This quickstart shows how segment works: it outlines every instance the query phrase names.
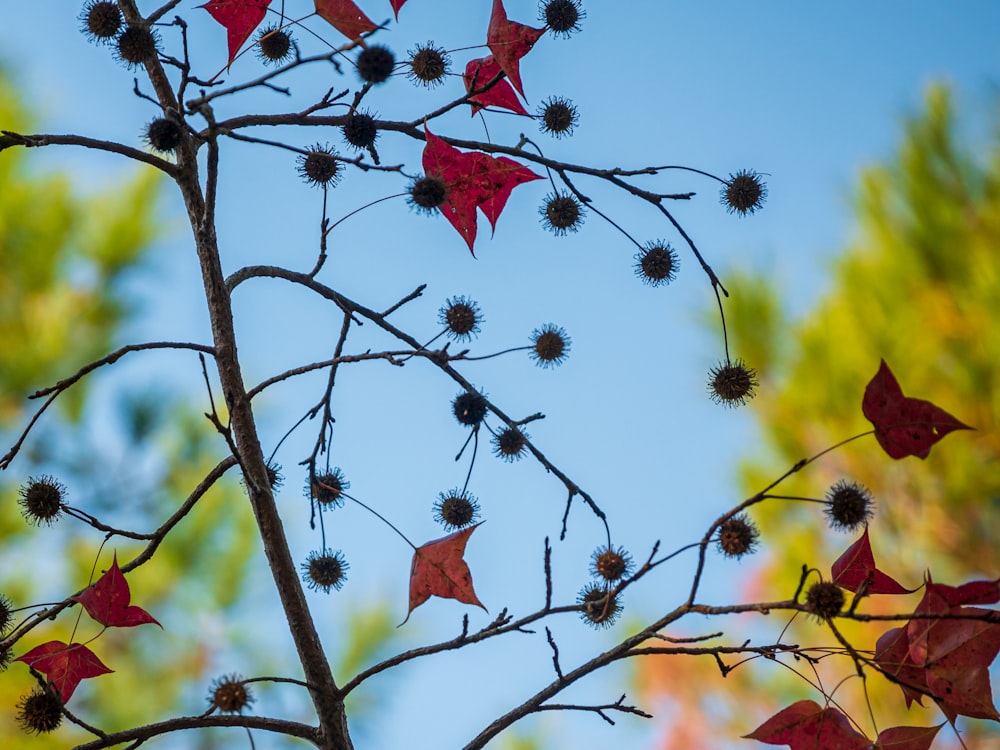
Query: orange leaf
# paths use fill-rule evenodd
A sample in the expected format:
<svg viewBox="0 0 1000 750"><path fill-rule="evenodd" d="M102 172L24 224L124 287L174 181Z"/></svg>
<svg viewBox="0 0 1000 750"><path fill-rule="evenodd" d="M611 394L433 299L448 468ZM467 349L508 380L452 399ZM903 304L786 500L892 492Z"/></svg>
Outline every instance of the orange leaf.
<svg viewBox="0 0 1000 750"><path fill-rule="evenodd" d="M473 604L486 609L475 593L470 571L464 557L465 548L469 537L479 524L427 543L415 550L411 566L409 596L409 609L405 623L414 609L422 604L432 595L444 598L452 598L464 603Z"/></svg>

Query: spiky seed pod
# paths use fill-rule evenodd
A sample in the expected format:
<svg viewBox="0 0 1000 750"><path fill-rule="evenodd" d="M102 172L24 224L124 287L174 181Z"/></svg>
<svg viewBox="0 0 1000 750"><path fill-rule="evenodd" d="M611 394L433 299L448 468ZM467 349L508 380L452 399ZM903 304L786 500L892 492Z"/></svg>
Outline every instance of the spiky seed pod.
<svg viewBox="0 0 1000 750"><path fill-rule="evenodd" d="M337 157L336 151L328 145L316 144L309 149L307 153L298 157L298 173L309 185L334 187L340 179L342 171L340 162Z"/></svg>
<svg viewBox="0 0 1000 750"><path fill-rule="evenodd" d="M419 212L431 214L444 203L447 197L447 188L445 182L437 176L426 176L417 179L409 186L407 202Z"/></svg>
<svg viewBox="0 0 1000 750"><path fill-rule="evenodd" d="M146 26L129 24L117 37L116 57L130 69L134 69L154 57L158 51L158 38L154 31Z"/></svg>
<svg viewBox="0 0 1000 750"><path fill-rule="evenodd" d="M321 509L335 509L341 507L344 503L344 492L350 488L350 482L346 480L344 475L339 467L335 467L331 470L314 476L311 483L306 487L305 494L316 501Z"/></svg>
<svg viewBox="0 0 1000 750"><path fill-rule="evenodd" d="M755 370L747 365L743 360L739 358L736 362L726 361L712 368L709 373L708 390L711 399L716 403L732 407L742 406L754 396L754 390L759 384Z"/></svg>
<svg viewBox="0 0 1000 750"><path fill-rule="evenodd" d="M719 526L717 543L719 551L727 557L737 559L755 551L759 537L759 530L746 514L741 513L726 520Z"/></svg>
<svg viewBox="0 0 1000 750"><path fill-rule="evenodd" d="M822 581L812 585L807 592L805 604L808 611L820 619L829 619L840 613L845 603L845 596L842 589L835 583Z"/></svg>
<svg viewBox="0 0 1000 750"><path fill-rule="evenodd" d="M577 109L570 100L560 97L551 97L543 103L537 115L539 122L539 127L541 131L558 138L571 135L579 120Z"/></svg>
<svg viewBox="0 0 1000 750"><path fill-rule="evenodd" d="M446 492L439 493L438 498L433 507L435 520L442 525L449 531L460 529L468 526L479 520L480 514L480 507L474 495L466 490L461 490L456 488Z"/></svg>
<svg viewBox="0 0 1000 750"><path fill-rule="evenodd" d="M221 713L232 714L240 714L254 702L254 698L250 689L245 683L244 678L237 674L230 674L216 679L211 685L209 697L210 708L218 709Z"/></svg>
<svg viewBox="0 0 1000 750"><path fill-rule="evenodd" d="M598 548L594 551L591 558L590 571L592 575L608 583L612 583L632 574L634 565L631 555L622 547L613 547L609 545Z"/></svg>
<svg viewBox="0 0 1000 750"><path fill-rule="evenodd" d="M453 414L459 423L466 426L477 428L485 417L488 409L487 401L483 395L474 391L464 391L456 396L452 403Z"/></svg>
<svg viewBox="0 0 1000 750"><path fill-rule="evenodd" d="M340 550L334 551L325 548L321 551L312 551L301 567L303 572L303 579L311 590L320 590L324 593L329 593L330 589L340 590L346 580L346 574L349 566Z"/></svg>
<svg viewBox="0 0 1000 750"><path fill-rule="evenodd" d="M726 206L729 213L737 213L742 216L754 213L761 208L767 197L767 188L760 174L752 170L741 170L738 172L730 175L723 187L720 194L720 201Z"/></svg>
<svg viewBox="0 0 1000 750"><path fill-rule="evenodd" d="M508 427L492 437L493 451L496 456L508 462L513 462L523 457L526 451L528 437L524 431L517 427Z"/></svg>
<svg viewBox="0 0 1000 750"><path fill-rule="evenodd" d="M175 151L181 141L183 132L181 125L171 118L156 118L147 125L145 135L146 142L157 151L165 153Z"/></svg>
<svg viewBox="0 0 1000 750"><path fill-rule="evenodd" d="M668 242L657 240L649 243L635 255L635 274L646 284L654 287L668 284L675 279L679 269L679 256Z"/></svg>
<svg viewBox="0 0 1000 750"><path fill-rule="evenodd" d="M259 32L256 37L255 46L257 57L266 64L279 65L291 58L293 49L293 41L291 35L284 29L276 25L270 25Z"/></svg>
<svg viewBox="0 0 1000 750"><path fill-rule="evenodd" d="M411 81L427 88L441 84L451 64L448 54L442 49L435 46L432 42L428 41L425 45L420 45L408 52L409 58L407 62L408 70L407 74Z"/></svg>
<svg viewBox="0 0 1000 750"><path fill-rule="evenodd" d="M45 475L37 478L31 477L19 490L19 503L22 509L22 514L28 522L34 525L50 525L56 521L64 508L64 501L66 490L65 486L50 476Z"/></svg>
<svg viewBox="0 0 1000 750"><path fill-rule="evenodd" d="M581 7L580 0L543 0L540 4L540 11L539 16L553 34L565 38L580 30L579 21L586 17L586 13Z"/></svg>
<svg viewBox="0 0 1000 750"><path fill-rule="evenodd" d="M11 662L13 657L13 653L10 647L4 643L0 643L0 673L6 670Z"/></svg>
<svg viewBox="0 0 1000 750"><path fill-rule="evenodd" d="M3 637L6 633L13 619L12 602L5 596L0 593L0 637Z"/></svg>
<svg viewBox="0 0 1000 750"><path fill-rule="evenodd" d="M266 465L266 469L269 485L273 491L283 486L284 481L284 477L282 473L280 464L268 461ZM246 480L244 476L240 481L245 491L247 490Z"/></svg>
<svg viewBox="0 0 1000 750"><path fill-rule="evenodd" d="M853 531L867 522L873 515L873 508L874 502L870 492L862 484L841 480L829 488L825 498L827 505L825 509L829 524L834 529L840 531Z"/></svg>
<svg viewBox="0 0 1000 750"><path fill-rule="evenodd" d="M555 192L546 196L543 204L539 210L544 228L559 236L563 236L568 232L576 232L583 221L585 213L584 208L573 195Z"/></svg>
<svg viewBox="0 0 1000 750"><path fill-rule="evenodd" d="M91 42L107 44L116 36L123 23L121 14L117 3L112 0L89 0L84 6L79 17L81 24L81 32L85 34Z"/></svg>
<svg viewBox="0 0 1000 750"><path fill-rule="evenodd" d="M565 330L553 324L549 323L533 331L531 356L539 366L546 368L561 365L567 357L570 349L571 340Z"/></svg>
<svg viewBox="0 0 1000 750"><path fill-rule="evenodd" d="M581 606L581 616L584 621L597 628L608 628L616 622L622 608L617 596L604 584L591 582L580 591L576 602Z"/></svg>
<svg viewBox="0 0 1000 750"><path fill-rule="evenodd" d="M479 334L483 318L480 308L475 301L464 296L460 296L447 299L445 305L438 310L438 322L446 328L445 335L456 341L468 341Z"/></svg>
<svg viewBox="0 0 1000 750"><path fill-rule="evenodd" d="M348 144L357 149L372 149L378 134L374 119L370 113L366 112L354 111L348 118L342 129L343 135Z"/></svg>
<svg viewBox="0 0 1000 750"><path fill-rule="evenodd" d="M394 55L387 47L380 45L372 45L362 51L355 62L358 74L366 83L379 84L385 81L392 74L395 63Z"/></svg>
<svg viewBox="0 0 1000 750"><path fill-rule="evenodd" d="M39 687L19 700L15 717L22 730L30 734L40 734L52 732L60 726L62 718L62 703L58 695L48 688Z"/></svg>

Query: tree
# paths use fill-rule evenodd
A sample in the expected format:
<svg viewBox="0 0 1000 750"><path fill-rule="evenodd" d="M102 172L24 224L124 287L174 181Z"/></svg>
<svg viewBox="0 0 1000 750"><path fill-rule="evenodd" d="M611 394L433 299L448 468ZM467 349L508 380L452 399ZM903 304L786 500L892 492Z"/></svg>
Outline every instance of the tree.
<svg viewBox="0 0 1000 750"><path fill-rule="evenodd" d="M988 151L964 145L949 90L937 86L929 91L925 111L907 121L902 142L892 159L863 173L856 194L859 234L833 268L830 292L801 320L793 320L782 305L781 291L766 275L736 274L741 294L733 300L730 331L740 350L760 365L777 387L763 390L752 406L765 437L762 456L745 465L743 483L749 492L796 456L810 454L856 428L859 415L830 409L830 405L849 398L853 380L863 377L873 356L905 364L919 390L949 392L945 399L977 426L983 437L955 445L949 455L929 455L926 472L910 473L902 463L889 466L867 450L842 451L786 487L789 495L815 495L818 487L834 488L846 478L865 486L874 495L879 558L895 550L893 569L897 579L915 587L929 568L956 579L990 575L1000 508L991 499L1000 496L997 473L981 469L997 461L996 429L1000 416L994 396L998 355L995 338L980 333L995 328L998 303L993 254L999 240L997 222L1000 143L994 138ZM757 516L763 539L782 539L782 544L769 546L766 561L749 574L752 589L769 591L793 574L802 563L837 555L844 545L844 534L811 523L808 506L763 506ZM731 676L726 692L732 724L744 725L754 703L761 719L772 710L767 697L759 698L762 683L775 687L776 670L765 668ZM643 680L685 707L690 716L706 711L719 720L720 704L683 688L690 672L645 661ZM842 687L837 700L858 716L872 700L884 721L904 722L908 715L889 684ZM997 734L993 723L970 722L961 735L966 748ZM699 721L667 733L663 747L697 744ZM790 697L804 694L802 680L784 675L782 693ZM809 624L796 620L789 629L795 639L809 639ZM962 746L958 738L941 737L940 746ZM824 373L824 389L813 388L818 373Z"/></svg>
<svg viewBox="0 0 1000 750"><path fill-rule="evenodd" d="M382 40L383 31L351 3L316 0L316 26L304 26L328 47L312 55L299 21L267 2L214 0L204 7L228 32L228 72L204 72L195 21L169 17L178 1L143 13L132 0L87 3L80 19L92 40L112 47L120 61L143 76L133 91L155 111L144 132L152 152L112 139L3 130L0 148L82 146L140 162L171 178L184 204L201 273L211 340L154 342L124 347L93 361L36 396L60 395L99 368L162 349L198 357L205 387L202 410L228 452L155 531L138 533L131 519L111 523L71 504L56 481L28 481L21 490L21 506L37 522L69 514L105 535L146 542L128 562L99 557L92 583L22 620L6 637L4 648L41 635L47 622L79 604L100 628L152 626L166 617L148 606L131 573L156 561L164 542L184 532L180 520L202 512L215 482L238 465L298 666L275 677L226 675L213 684L208 713L150 718L146 726L98 728L82 747L105 747L193 729L240 727L300 738L327 749L352 747L346 699L357 687L409 662L530 634L555 670L550 682L509 710L499 710L465 746L481 747L525 716L556 710L615 717L645 714L624 699L576 700L569 690L586 676L625 659L649 654L708 655L725 671L725 657L792 650L809 659L813 651L777 641L770 644L678 642L663 630L687 616L780 611L810 613L837 634L835 621L862 618L835 583L802 577L802 595L710 607L699 600L710 549L738 559L754 548L758 531L744 511L768 500L781 482L822 457L801 460L762 490L712 521L698 541L664 553L656 541L635 558L614 540L608 507L526 433L540 428L541 413L504 407L471 379L475 360L521 350L546 369L563 363L571 349L569 334L557 324L540 323L525 346L480 356L469 342L482 326L482 311L472 297L448 296L435 331L415 312L424 287L397 292L344 273L352 249L340 224L375 215L392 196L441 219L469 251L476 251L479 211L497 229L526 192L545 184L541 222L558 236L574 232L587 215L604 220L634 246L636 275L654 287L668 284L676 274L679 254L666 239L637 240L605 209L623 197L655 212L699 265L723 312L729 292L673 210L694 194L665 188L651 178L680 174L715 183L731 214L753 215L767 196L762 174L741 168L722 178L690 167L608 168L553 159L527 135L503 141L459 136L454 116L470 109L493 127L499 109L525 116L520 62L544 34L571 35L583 18L576 0L543 2L541 29L512 20L500 0L494 0L486 34L490 54L466 61L463 93L444 104L413 104L418 114L378 115L371 107L404 108L410 97L381 95L397 67L426 88L449 72L449 53L431 41L414 47L401 64ZM401 537L411 556L408 617L434 596L485 608L466 554L482 537L472 479L483 474L480 438L502 459L530 458L557 482L559 516L545 524L563 539L584 519L600 533L591 557L592 579L575 597L568 594L549 538L536 539L535 608L493 609L479 628L467 613L455 635L402 652L336 680L300 577L314 590L340 591L350 566L339 546L357 532L342 524L344 506L367 511L385 526L373 546ZM374 363L404 372L411 402L425 393L418 365L458 391L447 410L467 436L457 455L468 464L463 483L441 493L435 512L449 534L419 545L410 539L408 513L353 490L338 463L352 456L351 405L342 394L357 386L351 375ZM224 213L253 221L256 193L226 182L231 153L266 172L272 153L297 162L302 178L322 196L308 264L292 264L282 242L263 240L257 248L225 248ZM243 355L249 336L238 337L234 306L259 279L279 279L324 300L323 313L311 321L321 353L300 354L297 365L251 375ZM74 710L68 706L79 683L107 671L96 653L72 638L47 640L17 658L39 677L39 689L21 702L20 722L33 731L50 730ZM946 433L966 426L931 404L904 399L888 367L874 364L863 407L890 458L924 454ZM599 629L615 624L624 593L661 575L688 552L691 582L649 622L582 657L560 649L553 622L571 613ZM963 666L985 668L996 629L992 611L962 606L1000 599L995 580L969 588L927 588L948 606L896 613L911 643L933 653L937 637L972 623L983 630L974 643L987 645ZM879 671L942 702L946 712L968 714L969 705L944 694L939 662L895 654L863 659L858 647L839 641L859 669ZM297 509L279 506L274 497L280 470L273 459L283 444L313 427L301 465L308 500ZM708 376L714 400L732 406L745 404L757 387L757 375L723 341L723 358ZM315 385L312 404L283 431L266 429L256 406L292 380ZM314 712L301 721L248 711L257 682L292 685ZM547 135L569 135L576 124L576 108L564 97L551 97L535 115ZM824 721L856 746L870 745L835 709L809 711L795 705L803 732ZM283 522L301 516L306 505L318 539L308 558L295 560ZM394 192L351 207L334 200L339 179L392 185ZM491 538L506 574L524 553L523 526L509 539ZM353 67L346 90L303 75L310 70L341 73ZM277 67L266 73L245 73L245 44ZM352 150L347 153L308 136L333 128ZM262 92L297 97L287 110L256 97ZM406 436L414 450L425 448L420 422ZM366 448L389 464L393 455L379 443ZM22 444L18 439L1 464L12 467ZM257 335L269 349L280 350L279 336ZM754 736L773 741L780 732L763 726ZM394 393L378 393L379 419ZM974 696L988 703L988 686L975 685ZM356 302L354 288L376 301Z"/></svg>

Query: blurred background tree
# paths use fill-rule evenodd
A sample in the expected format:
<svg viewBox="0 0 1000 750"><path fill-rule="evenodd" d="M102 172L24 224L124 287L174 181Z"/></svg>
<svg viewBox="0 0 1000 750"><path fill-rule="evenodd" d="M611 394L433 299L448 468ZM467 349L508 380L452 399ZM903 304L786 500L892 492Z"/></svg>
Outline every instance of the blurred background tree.
<svg viewBox="0 0 1000 750"><path fill-rule="evenodd" d="M908 588L920 587L926 570L939 582L955 584L992 575L997 562L996 535L1000 525L1000 295L1000 116L994 119L992 141L986 151L969 147L947 89L935 86L927 95L925 110L907 122L898 152L884 164L865 170L856 193L857 235L830 269L828 293L803 317L793 320L783 306L779 274L725 273L728 284L737 290L726 316L734 346L761 371L762 388L751 406L760 428L759 450L742 469L742 491L752 495L799 460L870 428L859 407L864 388L884 358L900 377L905 395L931 399L979 430L967 439L940 446L916 471L913 458L893 463L866 438L833 452L781 487L784 494L821 499L839 479L858 482L871 490L877 504L870 532L876 563L882 550L888 574ZM664 700L664 734L656 746L661 750L719 745L719 737L744 735L788 702L807 697L822 703L821 695L787 669L765 661L733 671L725 679L706 661L669 659L638 662L638 680L646 695ZM819 504L770 500L752 511L762 533L761 556L743 578L739 599L780 599L793 594L803 564L819 569L827 579L831 563L858 537L825 529ZM780 660L811 680L818 679L870 736L875 736L860 679L850 679L853 669L848 658L827 658L817 669L785 656ZM944 720L937 708L905 710L900 689L875 675L867 681L868 694L881 728L895 724L928 725ZM994 723L959 721L967 748L1000 748L1000 735ZM815 643L823 625L797 618L783 639L787 643ZM862 604L862 611L905 610L907 598L877 597ZM850 641L873 643L890 625L846 628ZM761 633L761 618L750 616L733 623L730 632ZM941 730L940 747L961 746L953 732ZM772 634L787 623L769 623Z"/></svg>
<svg viewBox="0 0 1000 750"><path fill-rule="evenodd" d="M154 219L159 180L149 169L126 176L99 194L84 194L61 174L40 174L26 169L27 151L16 148L0 159L0 412L0 437L10 446L38 403L25 400L28 394L73 373L75 369L112 351L138 310L127 294L130 274L150 266L152 243L162 231ZM168 514L215 463L207 429L169 393L130 393L109 406L83 409L84 395L100 382L88 379L74 386L43 419L41 431L30 440L18 471L0 475L0 590L16 607L46 601L89 583L81 572L93 569L100 541L72 534L73 519L65 518L44 534L25 522L17 502L19 485L30 475L50 474L68 487L71 504L85 496L110 517L128 517L140 527ZM187 657L167 663L147 657L151 649L163 649L162 635L156 645L141 633L121 637L111 630L101 639L100 650L117 668L115 692L129 699L86 706L110 726L140 723L149 704L174 705L188 685L216 666L210 653L180 647L187 636L206 624L192 615L210 599L215 610L236 606L243 593L244 562L252 551L252 520L248 511L235 515L224 506L243 508L246 503L218 503L187 521L187 533L171 538L158 556L163 562L155 577L140 569L130 578L151 611L169 599L172 612L157 611L176 652ZM25 129L30 119L15 95L9 74L0 69L0 121L4 128ZM11 707L36 684L26 670L18 667L0 679L0 703ZM26 739L11 710L0 713L0 747L18 747ZM62 748L76 736L68 729L65 734L39 736L33 747ZM128 442L117 446L108 439L108 419L121 422ZM123 562L136 552L118 539L113 544ZM68 624L47 632L46 637L67 638ZM178 597L176 581L199 581ZM111 546L101 555L98 568L110 566ZM232 495L240 489L232 482L215 491ZM154 675L137 665L153 663L163 668ZM223 511L230 519L220 524Z"/></svg>

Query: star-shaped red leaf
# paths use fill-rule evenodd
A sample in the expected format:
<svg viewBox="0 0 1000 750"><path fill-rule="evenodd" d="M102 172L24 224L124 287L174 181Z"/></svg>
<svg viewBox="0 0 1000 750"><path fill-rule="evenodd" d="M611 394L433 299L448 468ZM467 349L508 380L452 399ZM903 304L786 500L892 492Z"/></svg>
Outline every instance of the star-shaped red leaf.
<svg viewBox="0 0 1000 750"><path fill-rule="evenodd" d="M471 114L475 115L482 107L493 106L507 109L519 114L528 115L508 81L501 79L485 91L469 98L472 109ZM468 61L463 78L467 93L475 89L480 89L493 80L502 72L499 65L493 56Z"/></svg>
<svg viewBox="0 0 1000 750"><path fill-rule="evenodd" d="M812 700L802 700L784 709L770 718L753 732L744 736L767 744L786 745L795 750L868 750L872 743L862 734L855 730L845 715L835 708L822 708Z"/></svg>
<svg viewBox="0 0 1000 750"><path fill-rule="evenodd" d="M353 40L361 38L362 34L373 31L378 28L358 7L352 0L315 0L316 13L344 35Z"/></svg>
<svg viewBox="0 0 1000 750"><path fill-rule="evenodd" d="M971 619L977 615L988 616L994 611L962 605L972 603L992 603L1000 600L1000 583L996 581L977 581L957 587L936 584L928 578L923 597L914 614L957 615L955 619L913 618L906 626L888 631L877 641L875 659L880 667L899 681L908 705L913 701L920 702L922 693L934 697L947 717L952 721L959 715L1000 721L1000 716L993 705L989 669L1000 650L1000 623Z"/></svg>
<svg viewBox="0 0 1000 750"><path fill-rule="evenodd" d="M409 608L407 616L431 596L456 599L461 602L485 608L476 595L468 566L464 559L465 548L469 537L479 524L477 524L442 538L427 543L415 550L411 566L409 593Z"/></svg>
<svg viewBox="0 0 1000 750"><path fill-rule="evenodd" d="M868 534L867 526L862 536L843 553L834 563L831 569L833 580L838 585L855 593L859 591L863 584L867 583L866 594L901 594L912 593L890 577L876 568Z"/></svg>
<svg viewBox="0 0 1000 750"><path fill-rule="evenodd" d="M115 553L113 565L99 580L73 599L81 603L92 618L99 623L108 627L130 627L150 623L163 626L143 609L137 606L130 606L130 590L127 582L118 565Z"/></svg>
<svg viewBox="0 0 1000 750"><path fill-rule="evenodd" d="M502 0L494 0L487 36L487 44L491 52L517 91L524 96L519 67L520 59L529 52L538 39L543 35L545 29L538 29L508 20Z"/></svg>
<svg viewBox="0 0 1000 750"><path fill-rule="evenodd" d="M232 63L244 43L265 17L267 8L272 0L209 0L211 1L198 7L203 8L209 12L213 18L226 28L229 55L228 64Z"/></svg>
<svg viewBox="0 0 1000 750"><path fill-rule="evenodd" d="M491 226L495 231L496 223L513 189L520 184L543 178L528 168L506 157L493 157L480 152L472 152L474 167L473 176L477 193L481 197L478 201L478 206L490 222Z"/></svg>
<svg viewBox="0 0 1000 750"><path fill-rule="evenodd" d="M446 184L446 199L438 208L463 237L472 253L477 232L476 207L480 208L494 227L513 188L522 183L542 178L529 169L506 157L494 157L481 152L461 152L433 134L425 126L426 142L422 158L425 174L439 178Z"/></svg>
<svg viewBox="0 0 1000 750"><path fill-rule="evenodd" d="M23 662L47 677L49 681L59 692L63 705L68 702L76 688L83 679L99 676L113 671L104 665L96 655L82 644L67 644L61 641L50 641L35 648L14 660Z"/></svg>
<svg viewBox="0 0 1000 750"><path fill-rule="evenodd" d="M929 750L934 739L943 724L930 727L917 727L905 726L889 728L879 733L877 740L872 750Z"/></svg>
<svg viewBox="0 0 1000 750"><path fill-rule="evenodd" d="M973 429L930 402L920 399L905 397L894 375L883 359L878 372L866 387L862 403L863 415L874 424L876 439L890 457L898 459L911 455L924 459L928 456L932 446L947 434L955 430Z"/></svg>

